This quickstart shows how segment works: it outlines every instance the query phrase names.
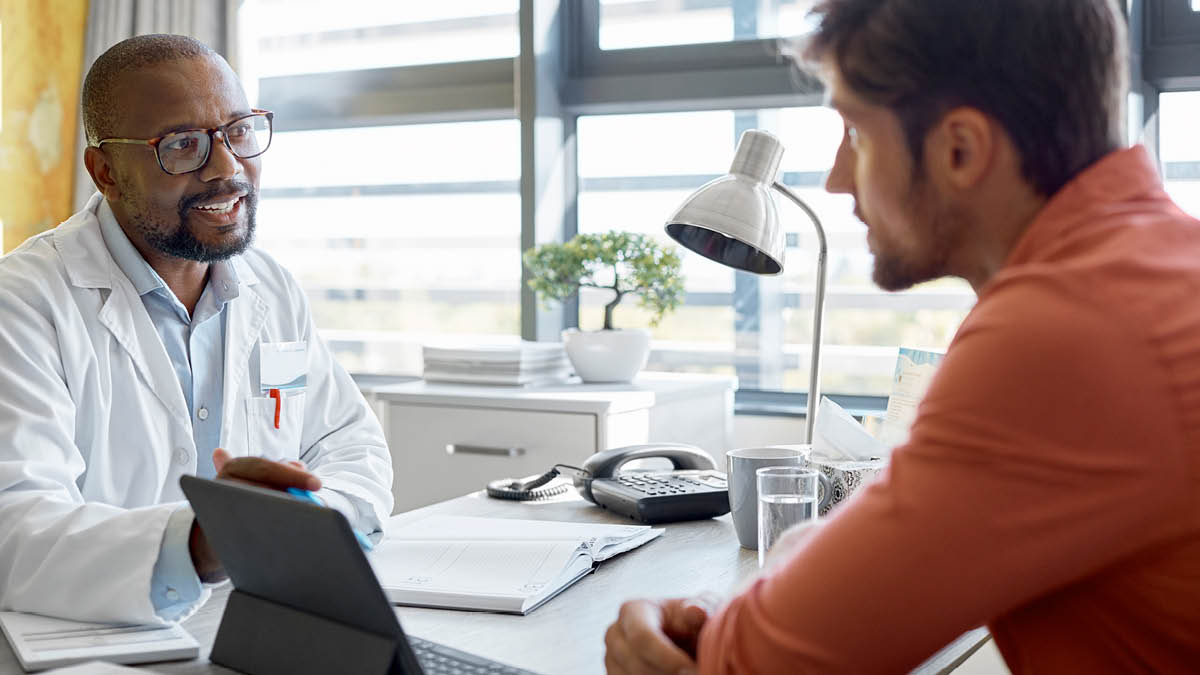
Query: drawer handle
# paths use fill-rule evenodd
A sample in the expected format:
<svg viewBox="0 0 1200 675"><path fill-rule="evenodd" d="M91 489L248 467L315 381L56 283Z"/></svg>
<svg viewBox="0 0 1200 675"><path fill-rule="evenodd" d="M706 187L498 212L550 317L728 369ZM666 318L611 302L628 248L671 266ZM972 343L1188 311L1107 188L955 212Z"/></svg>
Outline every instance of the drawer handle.
<svg viewBox="0 0 1200 675"><path fill-rule="evenodd" d="M474 445L456 444L447 444L445 447L447 454L468 454L494 456L504 456L513 457L525 454L525 449L521 447L494 447Z"/></svg>

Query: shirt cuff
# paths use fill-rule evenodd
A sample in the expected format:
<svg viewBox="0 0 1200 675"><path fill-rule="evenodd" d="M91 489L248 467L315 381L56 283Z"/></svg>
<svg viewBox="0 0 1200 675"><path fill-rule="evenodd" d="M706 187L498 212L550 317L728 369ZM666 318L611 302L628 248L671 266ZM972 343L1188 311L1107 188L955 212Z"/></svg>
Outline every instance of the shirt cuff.
<svg viewBox="0 0 1200 675"><path fill-rule="evenodd" d="M158 558L153 569L150 588L151 602L159 618L168 622L182 621L193 613L207 599L208 593L199 579L192 561L189 545L190 534L195 515L190 507L185 505L175 510L169 518L164 533Z"/></svg>
<svg viewBox="0 0 1200 675"><path fill-rule="evenodd" d="M327 506L340 512L347 518L353 529L363 534L373 543L377 543L382 537L382 530L373 515L364 519L363 513L373 514L373 510L367 504L365 510L359 509L356 498L328 488L323 488L314 493Z"/></svg>

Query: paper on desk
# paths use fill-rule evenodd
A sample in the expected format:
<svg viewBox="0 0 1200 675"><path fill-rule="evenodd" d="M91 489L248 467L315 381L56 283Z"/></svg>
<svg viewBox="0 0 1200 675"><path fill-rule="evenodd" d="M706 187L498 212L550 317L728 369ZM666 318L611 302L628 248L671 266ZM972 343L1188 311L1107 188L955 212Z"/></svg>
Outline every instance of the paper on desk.
<svg viewBox="0 0 1200 675"><path fill-rule="evenodd" d="M623 525L439 515L412 522L404 522L403 517L393 517L387 529L387 540L464 541L570 541L584 544L594 561L600 562L620 553L633 549L661 535L664 529L640 525Z"/></svg>
<svg viewBox="0 0 1200 675"><path fill-rule="evenodd" d="M442 595L523 597L551 584L567 569L573 569L572 559L581 556L586 557L576 542L542 542L527 546L517 546L497 541L409 541L386 539L368 557L384 588L394 592L405 589ZM592 562L586 561L584 568L590 568Z"/></svg>
<svg viewBox="0 0 1200 675"><path fill-rule="evenodd" d="M875 438L848 412L830 399L823 397L820 403L813 432L813 457L818 459L841 461L864 461L887 457L888 447Z"/></svg>
<svg viewBox="0 0 1200 675"><path fill-rule="evenodd" d="M140 668L136 669L99 661L90 661L73 666L44 671L42 675L150 675L155 672Z"/></svg>
<svg viewBox="0 0 1200 675"><path fill-rule="evenodd" d="M909 430L916 417L918 405L923 398L931 383L944 354L937 352L901 347L899 350L892 388L880 438L888 448L895 447L907 441Z"/></svg>
<svg viewBox="0 0 1200 675"><path fill-rule="evenodd" d="M178 625L148 625L87 623L16 612L0 612L0 626L24 669L28 671L66 666L97 659L126 664L193 658L199 654L199 644Z"/></svg>

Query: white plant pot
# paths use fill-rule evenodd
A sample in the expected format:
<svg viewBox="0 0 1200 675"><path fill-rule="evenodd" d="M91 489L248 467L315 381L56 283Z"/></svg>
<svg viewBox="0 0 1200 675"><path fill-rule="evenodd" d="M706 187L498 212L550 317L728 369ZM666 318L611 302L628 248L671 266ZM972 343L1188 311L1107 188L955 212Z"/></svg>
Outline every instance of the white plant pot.
<svg viewBox="0 0 1200 675"><path fill-rule="evenodd" d="M642 329L623 330L580 331L572 328L563 331L562 336L565 350L578 376L585 382L630 382L646 364L650 347L650 332Z"/></svg>

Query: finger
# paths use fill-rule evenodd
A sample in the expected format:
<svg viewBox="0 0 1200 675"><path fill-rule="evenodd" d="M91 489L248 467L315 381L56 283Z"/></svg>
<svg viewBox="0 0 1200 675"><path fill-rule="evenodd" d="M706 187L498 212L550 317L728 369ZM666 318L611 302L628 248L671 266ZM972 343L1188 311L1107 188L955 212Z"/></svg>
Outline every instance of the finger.
<svg viewBox="0 0 1200 675"><path fill-rule="evenodd" d="M703 626L708 617L708 612L706 607L690 599L675 601L664 608L664 629L667 634L674 639L694 637Z"/></svg>
<svg viewBox="0 0 1200 675"><path fill-rule="evenodd" d="M287 464L256 457L238 457L227 461L218 477L245 481L274 489L282 490L293 487L314 491L320 489L321 483L317 477L304 470Z"/></svg>
<svg viewBox="0 0 1200 675"><path fill-rule="evenodd" d="M663 617L663 632L691 658L695 658L700 633L708 618L709 614L705 607L693 599L676 599L661 602Z"/></svg>
<svg viewBox="0 0 1200 675"><path fill-rule="evenodd" d="M612 654L606 651L604 662L607 675L636 675L636 671L629 670Z"/></svg>
<svg viewBox="0 0 1200 675"><path fill-rule="evenodd" d="M632 652L640 656L640 660L656 669L673 673L689 668L695 668L695 661L666 635L663 629L664 616L662 607L657 603L646 601L626 602L622 607L618 621L621 625L623 636Z"/></svg>
<svg viewBox="0 0 1200 675"><path fill-rule="evenodd" d="M217 448L213 451L212 458L215 470L219 475L225 465L232 457L229 452L228 452L222 448Z"/></svg>
<svg viewBox="0 0 1200 675"><path fill-rule="evenodd" d="M621 624L617 622L610 627L605 636L605 663L607 672L611 675L637 675L649 671L649 666L643 663L638 655L632 649L624 637Z"/></svg>
<svg viewBox="0 0 1200 675"><path fill-rule="evenodd" d="M295 460L290 460L286 462L287 464L303 470L307 470L307 466L301 461Z"/></svg>

